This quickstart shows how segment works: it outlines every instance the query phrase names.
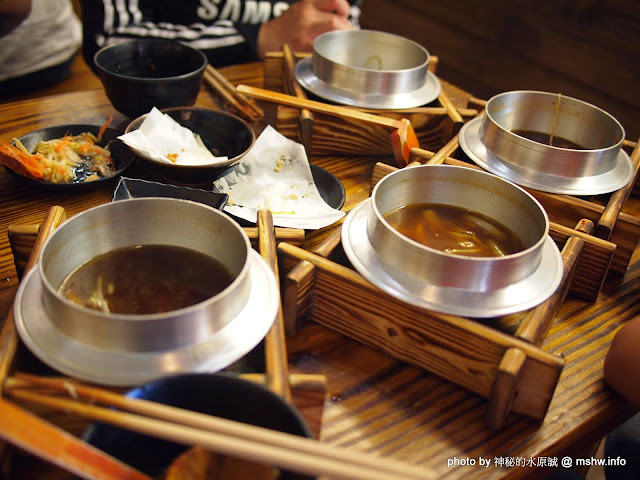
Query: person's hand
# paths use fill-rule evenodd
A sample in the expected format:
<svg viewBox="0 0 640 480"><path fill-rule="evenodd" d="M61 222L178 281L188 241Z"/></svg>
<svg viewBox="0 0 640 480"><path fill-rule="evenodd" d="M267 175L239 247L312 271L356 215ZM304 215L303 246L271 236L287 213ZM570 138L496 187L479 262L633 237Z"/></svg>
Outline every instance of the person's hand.
<svg viewBox="0 0 640 480"><path fill-rule="evenodd" d="M348 19L350 7L347 0L302 0L293 4L281 15L262 25L258 34L257 51L259 58L263 59L267 52L280 51L285 42L295 52L312 52L313 41L320 34L335 30L349 29L353 28Z"/></svg>
<svg viewBox="0 0 640 480"><path fill-rule="evenodd" d="M32 0L0 0L0 37L6 35L28 17L31 11L32 5Z"/></svg>
<svg viewBox="0 0 640 480"><path fill-rule="evenodd" d="M605 358L604 367L604 378L606 382L633 406L640 409L640 381L640 352L638 348L640 344L640 315L628 320L615 334Z"/></svg>

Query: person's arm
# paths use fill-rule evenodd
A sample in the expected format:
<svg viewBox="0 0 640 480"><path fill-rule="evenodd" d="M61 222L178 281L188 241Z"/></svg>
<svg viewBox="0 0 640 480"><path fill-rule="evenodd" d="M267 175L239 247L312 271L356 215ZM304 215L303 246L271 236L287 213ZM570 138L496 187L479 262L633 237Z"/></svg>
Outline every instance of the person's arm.
<svg viewBox="0 0 640 480"><path fill-rule="evenodd" d="M349 21L350 6L347 0L302 0L293 4L281 15L261 25L258 35L255 49L259 58L263 59L267 52L280 51L285 42L295 52L311 52L314 39L319 35L330 31L354 28Z"/></svg>
<svg viewBox="0 0 640 480"><path fill-rule="evenodd" d="M31 11L31 0L0 0L0 37L7 34L28 17Z"/></svg>
<svg viewBox="0 0 640 480"><path fill-rule="evenodd" d="M604 367L604 377L606 382L628 402L640 410L640 316L636 316L620 328L616 333L605 358Z"/></svg>

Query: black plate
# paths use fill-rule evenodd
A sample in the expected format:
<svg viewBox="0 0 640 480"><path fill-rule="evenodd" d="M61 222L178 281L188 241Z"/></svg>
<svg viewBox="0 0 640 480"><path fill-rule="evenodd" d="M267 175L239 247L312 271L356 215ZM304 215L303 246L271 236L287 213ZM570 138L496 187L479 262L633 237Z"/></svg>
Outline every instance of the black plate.
<svg viewBox="0 0 640 480"><path fill-rule="evenodd" d="M331 207L335 209L340 210L344 204L346 199L346 193L344 187L338 178L326 170L314 164L310 163L311 173L321 198ZM243 227L251 227L256 224L226 212L225 212L235 220ZM232 166L221 173L218 178L226 176L236 166Z"/></svg>
<svg viewBox="0 0 640 480"><path fill-rule="evenodd" d="M16 172L9 168L5 167L12 175L30 185L43 188L60 191L90 189L120 176L132 163L136 157L117 137L124 133L111 128L107 128L100 143L103 147L108 145L112 155L112 159L117 170L113 175L89 182L73 183L53 183L32 179ZM31 132L18 138L28 151L33 151L39 142L60 138L66 135L77 135L87 131L97 135L101 126L82 124L71 124L48 127Z"/></svg>
<svg viewBox="0 0 640 480"><path fill-rule="evenodd" d="M295 408L264 386L226 374L193 373L173 376L154 381L127 393L128 397L143 399L218 416L224 418L305 437L311 437L310 429L303 418ZM83 436L85 441L147 474L155 478L159 478L175 458L188 448L178 444L100 423L92 423ZM309 477L289 472L282 472L281 479L297 480L308 479Z"/></svg>
<svg viewBox="0 0 640 480"><path fill-rule="evenodd" d="M161 197L176 198L194 201L208 205L221 211L226 204L228 199L228 195L205 190L160 183L143 180L122 177L119 181L114 193L113 201L133 198L146 197Z"/></svg>

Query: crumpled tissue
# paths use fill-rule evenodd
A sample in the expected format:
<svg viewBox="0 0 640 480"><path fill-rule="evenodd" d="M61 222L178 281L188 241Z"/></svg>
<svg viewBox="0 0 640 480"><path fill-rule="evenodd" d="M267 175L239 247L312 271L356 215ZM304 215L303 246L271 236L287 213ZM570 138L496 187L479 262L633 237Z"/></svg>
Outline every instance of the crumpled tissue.
<svg viewBox="0 0 640 480"><path fill-rule="evenodd" d="M224 164L228 161L227 157L216 157L207 149L199 135L184 127L168 115L161 112L154 106L138 129L117 137L140 156L168 164L195 166L215 166L219 164Z"/></svg>
<svg viewBox="0 0 640 480"><path fill-rule="evenodd" d="M346 214L342 211L334 209L323 200L314 182L305 149L302 145L281 135L272 126L267 126L255 142L252 148L228 174L214 182L213 191L226 194L230 196L224 211L255 224L257 220L257 212L261 209L271 210L274 226L308 229L317 229L333 224Z"/></svg>

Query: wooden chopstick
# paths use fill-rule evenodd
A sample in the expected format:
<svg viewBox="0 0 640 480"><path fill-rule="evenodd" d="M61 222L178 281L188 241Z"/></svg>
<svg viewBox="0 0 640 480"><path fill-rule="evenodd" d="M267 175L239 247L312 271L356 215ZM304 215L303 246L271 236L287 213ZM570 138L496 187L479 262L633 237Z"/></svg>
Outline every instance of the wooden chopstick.
<svg viewBox="0 0 640 480"><path fill-rule="evenodd" d="M300 108L336 116L348 118L395 129L400 128L404 126L403 121L365 112L356 109L330 104L304 98L300 98L284 94L277 92L241 84L237 88L238 92L263 100L269 101L296 108Z"/></svg>
<svg viewBox="0 0 640 480"><path fill-rule="evenodd" d="M251 121L257 121L264 118L264 111L251 99L237 92L235 86L231 83L211 65L207 65L204 76L205 82L218 93L228 102L232 105L246 118Z"/></svg>
<svg viewBox="0 0 640 480"><path fill-rule="evenodd" d="M291 394L289 382L288 359L286 348L283 315L281 302L280 300L277 316L272 326L265 337L265 350L267 381L270 388L276 393L288 401L291 402ZM257 219L259 251L274 273L279 287L279 277L277 259L275 231L272 214L269 210L258 210Z"/></svg>
<svg viewBox="0 0 640 480"><path fill-rule="evenodd" d="M227 102L237 110L237 113L249 121L254 121L255 119L253 113L241 104L239 102L232 93L223 87L209 72L205 71L204 78L205 82L218 94Z"/></svg>
<svg viewBox="0 0 640 480"><path fill-rule="evenodd" d="M465 122L456 106L453 103L447 93L442 89L438 97L439 102L446 110L448 114L452 121L456 124L461 124Z"/></svg>
<svg viewBox="0 0 640 480"><path fill-rule="evenodd" d="M237 92L235 86L223 75L210 64L206 66L206 71L211 75L219 82L228 90L237 98L240 103L246 106L250 109L255 113L257 117L262 118L264 115L264 111L256 104L254 100L243 95Z"/></svg>
<svg viewBox="0 0 640 480"><path fill-rule="evenodd" d="M77 477L89 480L153 480L149 476L89 445L70 433L52 424L4 399L0 399L0 418L2 418L2 429L0 429L0 439L8 442L33 455L61 468Z"/></svg>
<svg viewBox="0 0 640 480"><path fill-rule="evenodd" d="M69 381L22 375L8 379L4 390L14 398L62 410L107 423L129 430L188 445L199 445L216 452L256 462L267 464L310 475L329 475L333 477L354 480L423 479L432 477L432 473L423 468L386 458L324 444L312 439L293 435L140 399L126 397L109 391ZM33 390L37 385L71 394L76 398L88 398L92 405L80 401L41 394ZM109 405L123 410L116 410L97 405Z"/></svg>

